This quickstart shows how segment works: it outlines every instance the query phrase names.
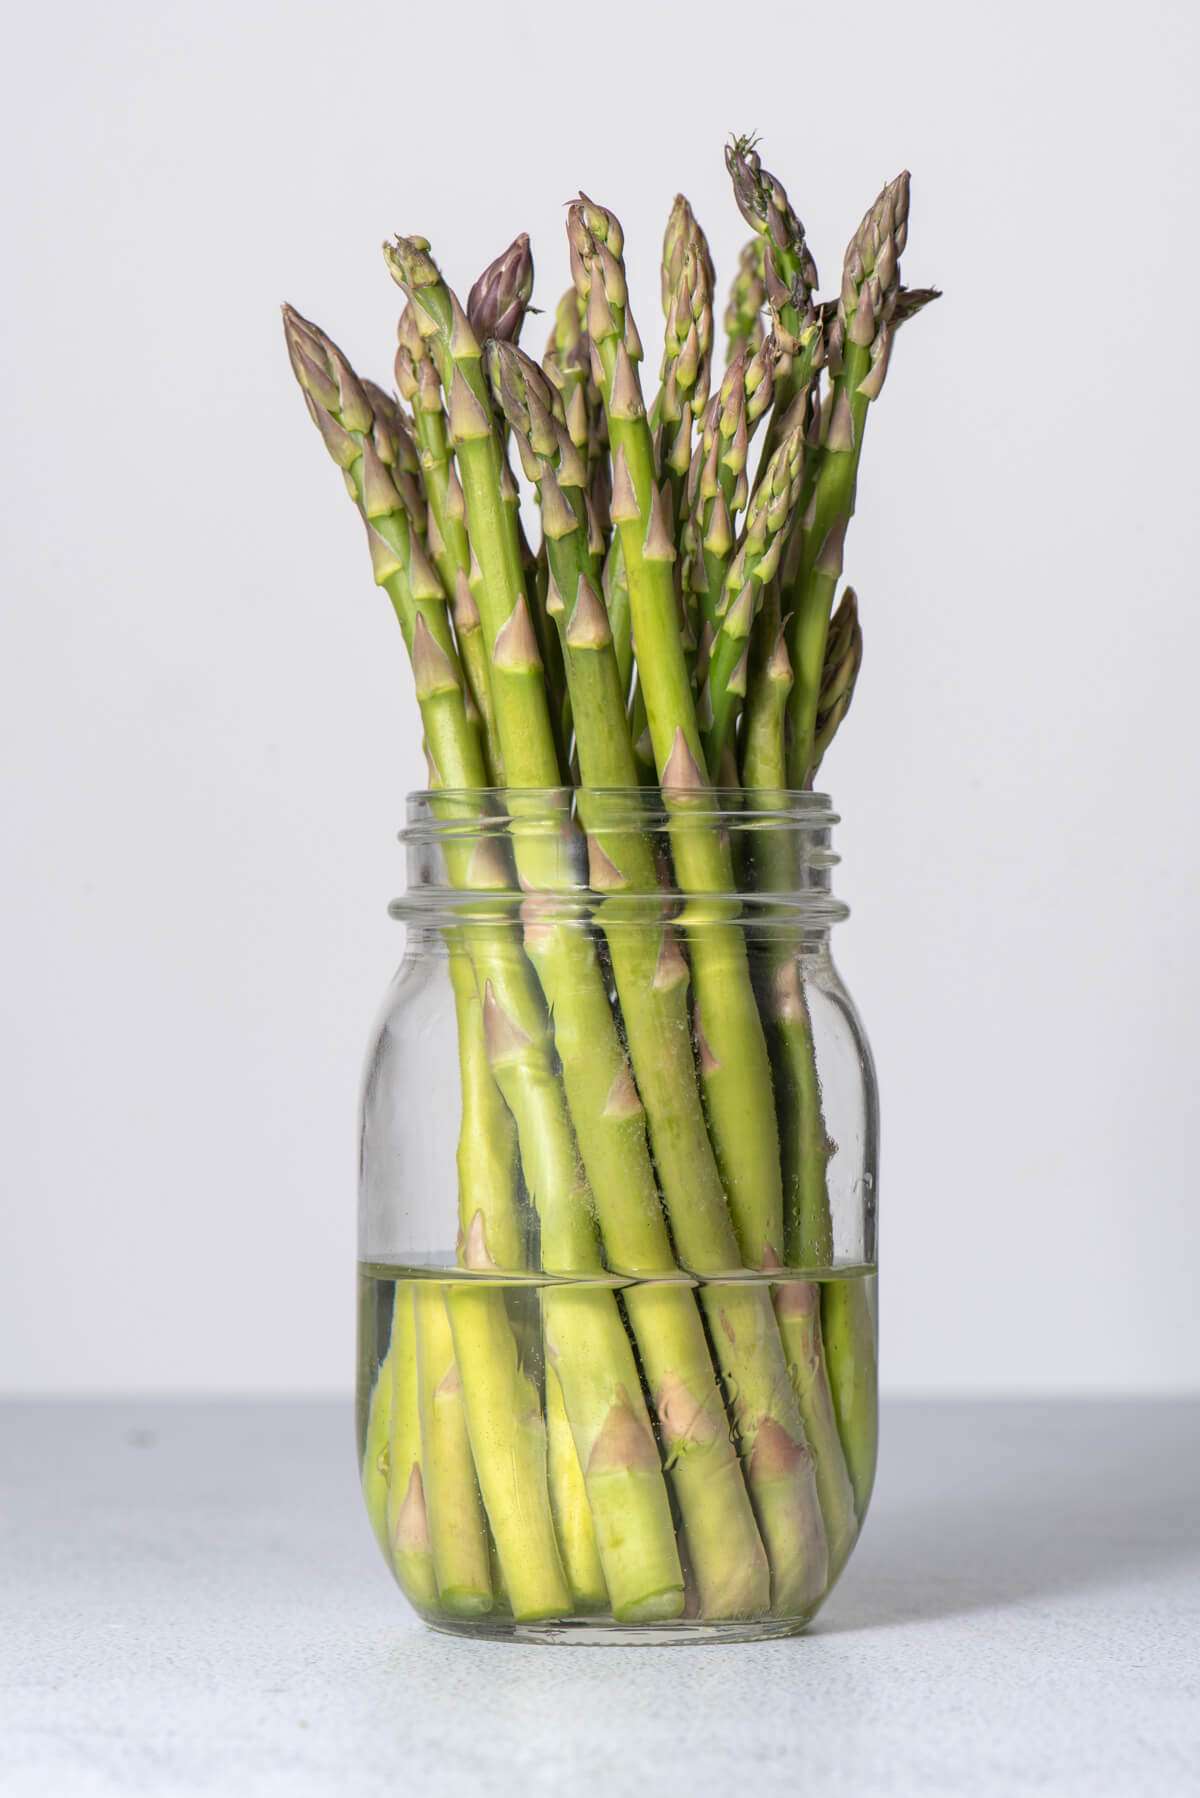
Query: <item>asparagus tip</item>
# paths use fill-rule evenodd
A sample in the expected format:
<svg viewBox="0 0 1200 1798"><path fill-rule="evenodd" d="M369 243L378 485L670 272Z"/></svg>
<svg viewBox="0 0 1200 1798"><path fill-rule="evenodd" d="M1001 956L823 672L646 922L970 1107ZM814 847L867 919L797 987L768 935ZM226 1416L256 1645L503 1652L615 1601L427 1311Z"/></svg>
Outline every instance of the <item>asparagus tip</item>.
<svg viewBox="0 0 1200 1798"><path fill-rule="evenodd" d="M467 316L478 339L515 343L532 297L534 270L528 233L522 232L483 271L470 290L467 303Z"/></svg>

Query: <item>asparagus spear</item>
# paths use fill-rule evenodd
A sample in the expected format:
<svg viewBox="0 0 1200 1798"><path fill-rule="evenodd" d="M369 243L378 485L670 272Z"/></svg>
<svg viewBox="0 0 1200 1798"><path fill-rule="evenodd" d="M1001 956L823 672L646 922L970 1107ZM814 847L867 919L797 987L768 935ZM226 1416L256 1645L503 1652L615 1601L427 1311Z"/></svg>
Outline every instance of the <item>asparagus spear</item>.
<svg viewBox="0 0 1200 1798"><path fill-rule="evenodd" d="M865 1285L859 1280L834 1280L820 1284L790 1281L776 1287L776 1312L793 1383L816 1464L817 1484L828 1545L830 1583L837 1577L853 1545L869 1493L874 1461L875 1392L862 1354L874 1341L873 1323L865 1308ZM811 1021L794 945L780 934L768 946L764 1008L768 1020L779 1106L785 1197L787 1258L790 1266L828 1266L833 1260L832 1228L826 1184L826 1166L831 1148L824 1127ZM774 645L764 664L747 724L742 771L746 787L755 789L754 803L768 810L780 806L785 778L784 715L792 678L782 626L777 625ZM778 852L787 845L769 841L762 855L762 884L769 890L783 890L789 874ZM830 1385L831 1373L839 1396L836 1403Z"/></svg>
<svg viewBox="0 0 1200 1798"><path fill-rule="evenodd" d="M661 786L676 821L673 849L680 888L691 895L730 893L733 879L728 851L706 815L708 785L689 672L681 640L672 574L675 549L665 531L662 495L656 483L652 442L635 366L642 349L628 312L620 225L613 215L582 196L568 212L573 271L587 310L597 381L604 395L614 456L613 516L620 532L650 732ZM752 1267L778 1261L782 1248L782 1215L777 1136L765 1043L739 931L717 927L730 916L727 904L690 900L685 912L698 1004L697 1030L705 1094L719 1163L745 1260Z"/></svg>
<svg viewBox="0 0 1200 1798"><path fill-rule="evenodd" d="M436 1281L419 1281L414 1283L422 1476L439 1603L450 1615L485 1615L494 1605L484 1512L476 1484L459 1370L442 1290Z"/></svg>
<svg viewBox="0 0 1200 1798"><path fill-rule="evenodd" d="M428 520L420 457L410 426L394 396L365 378L361 385L373 417L372 446L386 468L412 526L422 539L422 546L427 548Z"/></svg>
<svg viewBox="0 0 1200 1798"><path fill-rule="evenodd" d="M603 564L601 587L612 633L622 696L629 696L633 669L633 652L628 584L626 579L619 534L613 533ZM633 732L636 751L639 732ZM651 776L653 772L652 754L649 760Z"/></svg>
<svg viewBox="0 0 1200 1798"><path fill-rule="evenodd" d="M793 785L810 783L815 762L817 726L830 608L841 570L845 534L853 510L858 463L869 404L877 397L886 374L896 323L936 296L933 290L917 295L917 306L901 308L898 264L906 241L910 180L906 171L883 189L848 245L836 320L829 337L829 362L833 380L816 477L802 526L800 568L784 602L793 609L789 643L796 679L789 701L788 777ZM822 1295L822 1318L833 1399L861 1523L873 1481L876 1449L875 1326L861 1281L827 1281ZM811 1181L800 1215L817 1219L815 1232L819 1243L827 1209L823 1178ZM814 1128L810 1133L814 1163L820 1148ZM804 1065L814 1066L809 1048ZM785 991L781 1009L790 1009Z"/></svg>
<svg viewBox="0 0 1200 1798"><path fill-rule="evenodd" d="M766 328L762 318L767 306L764 270L765 247L762 238L756 234L742 249L739 256L738 268L731 286L723 321L727 340L727 360L731 363L744 347L752 354L760 348L766 336Z"/></svg>
<svg viewBox="0 0 1200 1798"><path fill-rule="evenodd" d="M521 1363L502 1290L483 1279L449 1286L445 1297L457 1361L464 1373L463 1393L470 1444L504 1585L515 1617L522 1621L564 1615L572 1604L558 1552L547 1481L547 1431L536 1385ZM460 1261L477 1275L528 1267L526 1233L516 1191L516 1129L489 1067L482 1003L470 955L457 934L448 942L450 975L455 997L462 1095L458 1150Z"/></svg>
<svg viewBox="0 0 1200 1798"><path fill-rule="evenodd" d="M516 343L532 296L534 273L529 236L522 232L481 274L470 290L467 303L467 317L476 336L481 342L493 340Z"/></svg>
<svg viewBox="0 0 1200 1798"><path fill-rule="evenodd" d="M587 471L587 496L595 530L604 541L611 536L611 474L608 453L607 425L602 397L592 376L590 346L582 323L580 303L572 286L559 302L543 362L544 372L559 394L568 434L574 447L585 456ZM619 551L619 539L612 535L603 564L602 590L608 610L623 692L628 696L634 664L627 588Z"/></svg>
<svg viewBox="0 0 1200 1798"><path fill-rule="evenodd" d="M547 1370L545 1390L550 1502L574 1609L583 1612L604 1609L609 1597L598 1549L586 1485L564 1403L561 1384L553 1366Z"/></svg>
<svg viewBox="0 0 1200 1798"><path fill-rule="evenodd" d="M428 499L428 540L443 586L453 603L455 634L471 697L482 722L488 783L501 784L503 773L487 659L478 610L471 588L470 553L465 520L465 500L454 468L437 372L416 324L415 314L406 306L399 322L395 372L398 389L412 407L425 489Z"/></svg>
<svg viewBox="0 0 1200 1798"><path fill-rule="evenodd" d="M813 772L818 768L850 706L861 667L862 655L862 633L854 588L847 587L832 620L828 638L815 726Z"/></svg>
<svg viewBox="0 0 1200 1798"><path fill-rule="evenodd" d="M676 194L665 230L660 267L660 292L664 317L669 320L672 307L679 290L684 261L689 253L697 255L703 263L703 275L710 297L715 288L715 271L708 243L685 196Z"/></svg>
<svg viewBox="0 0 1200 1798"><path fill-rule="evenodd" d="M670 494L671 514L678 537L682 522L685 487L691 461L694 426L707 407L711 377L714 275L708 245L684 195L675 199L664 237L661 277L665 327L659 391L651 416L655 428L658 470Z"/></svg>
<svg viewBox="0 0 1200 1798"><path fill-rule="evenodd" d="M493 340L516 343L532 296L533 263L527 234L522 233L479 277L468 296L467 319L480 344ZM534 551L526 538L517 506L517 492L510 473L502 488L502 497L516 512L518 541L530 614L543 666L543 678L549 694L551 724L561 769L568 769L571 728L569 705L565 693L565 677L556 635L545 613L546 578L544 551Z"/></svg>
<svg viewBox="0 0 1200 1798"><path fill-rule="evenodd" d="M788 1265L815 1269L832 1265L834 1247L826 1168L832 1151L823 1120L815 1046L798 945L781 934L772 941L767 959L764 1000L779 1100ZM857 1527L861 1527L873 1483L877 1446L876 1329L864 1280L837 1277L820 1283L821 1331L816 1337L804 1303L786 1297L776 1306L807 1427L814 1421L806 1407L823 1403L819 1390L803 1372L822 1351L845 1462L853 1490ZM782 805L785 780L783 714L791 686L790 663L781 633L769 658L747 734L746 780L759 787L755 802L767 809ZM848 1549L839 1477L827 1434L815 1439L833 1578ZM793 872L786 864L788 846L785 834L763 851L762 880L766 890L785 891Z"/></svg>
<svg viewBox="0 0 1200 1798"><path fill-rule="evenodd" d="M739 211L763 241L763 280L773 328L782 358L776 376L775 412L768 430L764 454L773 453L794 400L806 391L822 357L823 334L812 296L818 280L816 265L808 248L804 228L778 178L763 168L753 138L738 137L726 148L725 157Z"/></svg>
<svg viewBox="0 0 1200 1798"><path fill-rule="evenodd" d="M829 1547L830 1580L837 1577L863 1518L873 1479L876 1447L875 1329L862 1280L837 1279L821 1283L818 1299L809 1283L779 1285L776 1295L777 1315L808 1438L816 1458L818 1484ZM783 933L773 936L767 953L764 1001L779 1105L787 1259L792 1266L813 1268L832 1265L834 1247L826 1174L831 1148L824 1125L811 1018L795 945ZM782 808L786 783L785 714L793 679L783 628L776 615L770 621L776 637L753 686L743 748L742 779L765 810ZM785 891L791 876L786 832L768 838L761 856L761 883L767 891ZM837 635L852 643L856 619L846 607ZM837 1422L837 1440L830 1434L826 1390ZM853 1511L847 1515L847 1478Z"/></svg>
<svg viewBox="0 0 1200 1798"><path fill-rule="evenodd" d="M405 1282L395 1285L390 1353L393 1372L391 1399L387 1420L389 1431L389 1475L386 1504L386 1529L390 1555L399 1583L415 1607L424 1612L436 1612L438 1595L422 1470L415 1312L411 1284Z"/></svg>
<svg viewBox="0 0 1200 1798"><path fill-rule="evenodd" d="M861 1529L873 1488L877 1455L877 1331L866 1282L860 1279L832 1279L822 1283L821 1321L830 1386L840 1436L853 1489L858 1523Z"/></svg>
<svg viewBox="0 0 1200 1798"><path fill-rule="evenodd" d="M807 1440L815 1461L817 1490L828 1544L830 1585L838 1577L855 1542L857 1531L855 1494L842 1448L823 1345L822 1332L821 1287L816 1282L790 1280L775 1287L775 1309L788 1356L789 1368L803 1418Z"/></svg>
<svg viewBox="0 0 1200 1798"><path fill-rule="evenodd" d="M802 524L800 570L785 602L793 613L789 647L796 679L789 705L788 774L795 787L810 781L827 630L832 601L841 573L845 534L853 511L858 464L868 408L881 389L890 357L899 287L899 259L907 237L910 176L905 172L884 187L852 238L846 252L837 317L828 342L832 380L827 429L817 465L810 503Z"/></svg>
<svg viewBox="0 0 1200 1798"><path fill-rule="evenodd" d="M777 591L771 587L752 642L751 674L741 746L740 770L743 787L765 793L773 791L778 794L786 780L784 741L787 700L794 680L787 650L785 628L778 615ZM756 641L764 651L756 664L753 653Z"/></svg>
<svg viewBox="0 0 1200 1798"><path fill-rule="evenodd" d="M724 592L717 608L719 621L711 652L700 710L708 768L715 779L747 687L751 633L760 607L763 588L775 578L803 479L805 450L803 421L796 422L767 464L752 495L741 540L726 575Z"/></svg>
<svg viewBox="0 0 1200 1798"><path fill-rule="evenodd" d="M772 335L751 355L745 345L737 352L705 414L701 436L691 463L687 489L686 584L699 596L702 619L696 678L705 680L713 640L720 627L727 576L735 547L739 515L745 510L749 494L748 457L751 438L761 418L769 411L773 400L777 342Z"/></svg>
<svg viewBox="0 0 1200 1798"><path fill-rule="evenodd" d="M599 531L606 537L610 532L611 473L609 468L607 428L602 398L592 376L590 349L577 296L572 285L560 299L543 359L545 373L560 393L570 439L581 452L585 452L588 475L588 494Z"/></svg>

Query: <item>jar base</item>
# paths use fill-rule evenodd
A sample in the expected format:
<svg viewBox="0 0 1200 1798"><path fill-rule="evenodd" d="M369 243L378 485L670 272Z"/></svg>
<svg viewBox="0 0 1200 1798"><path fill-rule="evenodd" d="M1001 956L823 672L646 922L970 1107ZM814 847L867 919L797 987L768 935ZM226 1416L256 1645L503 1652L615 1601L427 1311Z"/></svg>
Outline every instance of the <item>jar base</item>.
<svg viewBox="0 0 1200 1798"><path fill-rule="evenodd" d="M428 1627L439 1633L471 1639L546 1646L550 1645L636 1647L732 1644L771 1641L803 1634L812 1617L723 1623L686 1620L665 1624L625 1625L604 1619L581 1616L543 1623L517 1624L510 1620L488 1619L455 1621L447 1619L424 1619Z"/></svg>

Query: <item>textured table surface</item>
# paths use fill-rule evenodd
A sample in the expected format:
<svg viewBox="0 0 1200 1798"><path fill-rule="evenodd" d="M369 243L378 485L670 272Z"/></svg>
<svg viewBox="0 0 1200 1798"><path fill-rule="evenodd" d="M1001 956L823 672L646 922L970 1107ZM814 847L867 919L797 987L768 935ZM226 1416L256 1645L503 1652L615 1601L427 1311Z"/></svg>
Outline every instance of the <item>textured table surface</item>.
<svg viewBox="0 0 1200 1798"><path fill-rule="evenodd" d="M660 1649L515 1647L441 1638L413 1622L378 1559L355 1494L348 1408L329 1405L191 1405L152 1401L114 1405L12 1405L0 1409L0 1793L6 1798L123 1794L306 1795L645 1794L1017 1794L1127 1798L1200 1792L1200 1406L1179 1404L952 1404L892 1406L885 1415L881 1480L865 1539L833 1600L806 1638L756 1646Z"/></svg>

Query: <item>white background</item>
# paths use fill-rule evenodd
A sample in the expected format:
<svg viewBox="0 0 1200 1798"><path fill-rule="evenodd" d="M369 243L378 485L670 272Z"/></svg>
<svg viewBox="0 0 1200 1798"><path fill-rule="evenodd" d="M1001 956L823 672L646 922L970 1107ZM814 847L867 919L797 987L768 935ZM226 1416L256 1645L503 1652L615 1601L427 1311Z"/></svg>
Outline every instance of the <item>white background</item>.
<svg viewBox="0 0 1200 1798"><path fill-rule="evenodd" d="M0 1386L11 1390L343 1391L351 1374L354 1101L366 1029L401 944L383 909L401 876L392 833L423 767L399 633L365 570L360 531L292 386L277 316L285 296L325 324L359 364L387 378L397 298L377 249L392 230L424 231L461 287L523 226L533 233L546 307L565 283L562 204L580 183L623 216L644 336L657 318L657 246L672 194L687 189L726 272L745 232L727 193L720 146L729 130L760 129L832 288L845 238L886 176L914 169L908 281L943 283L947 298L903 337L871 429L848 568L862 594L867 660L852 719L825 772L843 815L841 889L856 907L838 948L877 1048L884 1104L885 1383L895 1391L1183 1390L1200 1384L1195 1154L1198 980L1195 690L1200 673L1197 501L1197 13L1189 4L820 7L312 4L75 4L24 10L8 31L3 415L5 841Z"/></svg>

